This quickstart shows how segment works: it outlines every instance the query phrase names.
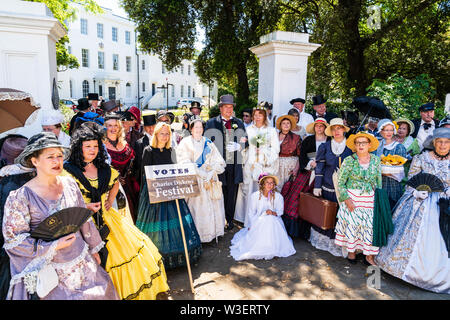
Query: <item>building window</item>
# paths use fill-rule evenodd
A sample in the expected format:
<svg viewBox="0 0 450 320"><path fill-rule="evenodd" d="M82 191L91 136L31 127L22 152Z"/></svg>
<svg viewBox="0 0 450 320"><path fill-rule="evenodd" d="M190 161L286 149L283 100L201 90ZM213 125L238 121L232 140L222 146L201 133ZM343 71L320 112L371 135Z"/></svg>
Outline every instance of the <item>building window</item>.
<svg viewBox="0 0 450 320"><path fill-rule="evenodd" d="M118 54L113 54L113 70L119 70L119 58Z"/></svg>
<svg viewBox="0 0 450 320"><path fill-rule="evenodd" d="M145 82L142 82L142 91L145 92Z"/></svg>
<svg viewBox="0 0 450 320"><path fill-rule="evenodd" d="M142 60L142 70L145 70L145 60Z"/></svg>
<svg viewBox="0 0 450 320"><path fill-rule="evenodd" d="M175 97L175 85L172 85L171 96L171 97Z"/></svg>
<svg viewBox="0 0 450 320"><path fill-rule="evenodd" d="M132 57L128 56L126 58L126 70L127 72L131 72L131 58Z"/></svg>
<svg viewBox="0 0 450 320"><path fill-rule="evenodd" d="M99 96L102 96L103 94L103 86L101 85L98 86L99 90Z"/></svg>
<svg viewBox="0 0 450 320"><path fill-rule="evenodd" d="M188 65L188 75L191 75L191 65Z"/></svg>
<svg viewBox="0 0 450 320"><path fill-rule="evenodd" d="M103 69L105 68L104 65L104 52L100 52L99 50L98 55L98 67L99 69Z"/></svg>
<svg viewBox="0 0 450 320"><path fill-rule="evenodd" d="M184 95L184 85L181 85L180 88L180 97L182 98Z"/></svg>
<svg viewBox="0 0 450 320"><path fill-rule="evenodd" d="M162 74L165 74L166 72L165 66L166 65L162 64Z"/></svg>
<svg viewBox="0 0 450 320"><path fill-rule="evenodd" d="M117 42L118 40L118 29L116 27L112 27L112 41L113 41Z"/></svg>
<svg viewBox="0 0 450 320"><path fill-rule="evenodd" d="M99 23L97 23L97 36L98 38L102 38L103 40L103 24Z"/></svg>
<svg viewBox="0 0 450 320"><path fill-rule="evenodd" d="M89 50L87 49L82 49L82 67L87 67L88 69L89 65Z"/></svg>
<svg viewBox="0 0 450 320"><path fill-rule="evenodd" d="M131 85L132 84L128 83L126 85L126 97L129 98L131 97Z"/></svg>
<svg viewBox="0 0 450 320"><path fill-rule="evenodd" d="M191 97L191 86L188 86L188 97Z"/></svg>
<svg viewBox="0 0 450 320"><path fill-rule="evenodd" d="M125 40L126 44L130 44L131 42L131 35L129 31L125 31Z"/></svg>
<svg viewBox="0 0 450 320"><path fill-rule="evenodd" d="M71 79L69 82L70 96L72 99L73 95L73 82Z"/></svg>
<svg viewBox="0 0 450 320"><path fill-rule="evenodd" d="M180 70L181 74L184 74L184 65L181 65Z"/></svg>
<svg viewBox="0 0 450 320"><path fill-rule="evenodd" d="M90 89L89 91L89 82L86 80L85 79L82 83L82 87L83 95L81 96L86 97L87 97L89 93Z"/></svg>
<svg viewBox="0 0 450 320"><path fill-rule="evenodd" d="M87 19L82 19L82 18L80 19L81 27L80 25L81 34L85 34L86 35L88 34Z"/></svg>

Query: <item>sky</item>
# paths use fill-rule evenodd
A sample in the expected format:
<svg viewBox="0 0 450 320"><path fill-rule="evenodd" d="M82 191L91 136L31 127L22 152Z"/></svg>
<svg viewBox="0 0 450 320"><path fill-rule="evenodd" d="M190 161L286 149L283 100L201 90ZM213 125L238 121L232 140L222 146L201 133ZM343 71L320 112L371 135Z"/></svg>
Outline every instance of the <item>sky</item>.
<svg viewBox="0 0 450 320"><path fill-rule="evenodd" d="M120 6L119 1L120 0L96 0L97 4L103 7L107 8L112 9L113 13L120 16L124 17L128 17L128 16L124 9ZM197 50L201 50L204 46L202 42L204 38L204 31L199 27L197 27L198 40L197 41L195 47Z"/></svg>

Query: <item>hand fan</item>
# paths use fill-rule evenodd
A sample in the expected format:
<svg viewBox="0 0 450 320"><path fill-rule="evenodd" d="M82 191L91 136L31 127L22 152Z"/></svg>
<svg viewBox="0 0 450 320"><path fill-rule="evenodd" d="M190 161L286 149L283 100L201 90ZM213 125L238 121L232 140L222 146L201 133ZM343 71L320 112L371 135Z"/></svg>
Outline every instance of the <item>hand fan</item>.
<svg viewBox="0 0 450 320"><path fill-rule="evenodd" d="M414 188L419 191L438 192L443 192L444 188L444 184L443 183L437 176L430 174L421 172L409 179L405 184Z"/></svg>
<svg viewBox="0 0 450 320"><path fill-rule="evenodd" d="M89 209L81 207L69 207L56 212L45 219L30 233L31 237L44 240L45 241L52 241L72 233L77 232L80 228L94 213Z"/></svg>

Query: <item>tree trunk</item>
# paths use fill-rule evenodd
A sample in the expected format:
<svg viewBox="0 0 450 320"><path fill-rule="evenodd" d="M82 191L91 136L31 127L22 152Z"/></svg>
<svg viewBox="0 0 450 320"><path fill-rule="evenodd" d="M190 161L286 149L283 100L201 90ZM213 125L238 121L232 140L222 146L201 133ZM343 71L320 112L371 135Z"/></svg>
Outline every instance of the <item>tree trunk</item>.
<svg viewBox="0 0 450 320"><path fill-rule="evenodd" d="M346 42L344 44L346 59L348 63L347 76L348 80L353 88L355 88L357 95L364 95L368 85L364 55L365 48L359 33L359 23L362 7L360 1L348 0L339 0L338 12L343 25L343 29L342 31L346 38Z"/></svg>
<svg viewBox="0 0 450 320"><path fill-rule="evenodd" d="M241 61L238 65L238 67L236 71L237 77L237 86L236 90L237 96L237 101L239 101L239 104L248 104L249 102L250 92L247 73L247 67L248 55L244 55Z"/></svg>

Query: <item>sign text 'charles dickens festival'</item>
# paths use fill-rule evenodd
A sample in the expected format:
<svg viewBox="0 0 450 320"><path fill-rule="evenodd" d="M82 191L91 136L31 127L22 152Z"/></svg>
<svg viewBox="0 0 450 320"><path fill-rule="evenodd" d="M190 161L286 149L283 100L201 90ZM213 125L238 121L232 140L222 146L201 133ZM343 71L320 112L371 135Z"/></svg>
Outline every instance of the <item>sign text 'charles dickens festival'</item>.
<svg viewBox="0 0 450 320"><path fill-rule="evenodd" d="M145 166L145 171L149 195L150 203L155 203L195 196L199 194L198 182L195 168L195 164L189 163L187 164L175 164L165 165Z"/></svg>

